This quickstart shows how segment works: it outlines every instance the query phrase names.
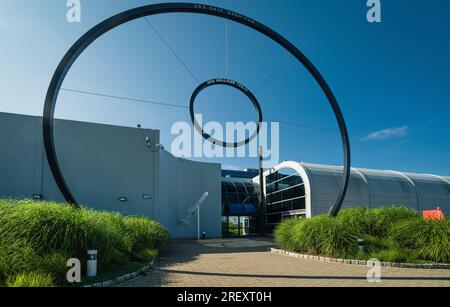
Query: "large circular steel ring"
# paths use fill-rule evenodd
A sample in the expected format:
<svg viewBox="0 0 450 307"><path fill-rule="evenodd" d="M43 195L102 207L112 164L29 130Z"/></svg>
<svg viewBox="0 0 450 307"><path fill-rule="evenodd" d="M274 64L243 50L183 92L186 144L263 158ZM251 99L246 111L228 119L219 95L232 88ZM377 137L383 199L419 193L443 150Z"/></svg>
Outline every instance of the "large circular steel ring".
<svg viewBox="0 0 450 307"><path fill-rule="evenodd" d="M284 48L298 60L310 73L320 86L327 98L332 108L338 123L343 144L344 164L342 183L336 202L330 211L331 216L337 215L343 203L349 183L351 158L350 153L350 144L346 124L339 105L328 84L317 69L303 53L290 42L278 33L258 22L241 14L225 9L209 5L186 3L164 3L144 6L125 11L107 19L95 26L81 37L68 51L59 64L52 78L46 95L43 116L43 134L45 150L50 169L61 193L69 204L78 207L78 203L72 194L62 174L55 150L53 127L55 108L60 88L70 68L83 51L102 35L123 24L133 20L148 16L171 13L190 13L214 16L230 20L246 26L255 30L266 36Z"/></svg>
<svg viewBox="0 0 450 307"><path fill-rule="evenodd" d="M233 80L222 78L215 78L217 79L212 79L201 84L195 89L191 97L189 109L192 123L197 131L197 132L201 134L203 138L212 143L219 146L229 148L237 148L248 144L258 136L263 121L263 117L261 108L259 103L257 99L251 91L243 85ZM197 96L203 91L208 88L216 85L223 85L231 87L236 89L241 92L248 97L257 113L258 117L257 126L256 130L246 139L241 141L237 141L233 143L225 142L221 140L218 140L207 133L203 129L196 119L194 107Z"/></svg>

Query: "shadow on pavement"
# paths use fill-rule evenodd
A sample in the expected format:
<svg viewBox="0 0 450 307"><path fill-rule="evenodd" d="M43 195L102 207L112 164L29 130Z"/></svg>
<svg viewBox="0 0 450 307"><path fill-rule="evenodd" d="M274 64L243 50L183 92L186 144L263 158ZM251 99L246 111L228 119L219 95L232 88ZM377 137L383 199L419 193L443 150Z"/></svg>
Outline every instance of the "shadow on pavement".
<svg viewBox="0 0 450 307"><path fill-rule="evenodd" d="M168 247L161 252L157 267L152 273L154 276L154 283L165 284L168 273L173 273L173 271L165 268L175 265L193 261L197 259L200 255L211 254L225 254L248 253L264 253L269 251L275 245L273 239L268 237L254 237L250 238L229 238L194 241L190 240L175 240L171 241Z"/></svg>
<svg viewBox="0 0 450 307"><path fill-rule="evenodd" d="M274 264L266 261L267 254L274 245L273 238L248 238L246 239L226 239L195 241L180 240L172 241L166 250L162 252L157 267L146 276L129 285L132 286L156 287L161 286L178 286L181 280L182 285L189 286L201 284L204 280L222 281L236 278L248 285L248 280L257 280L257 284L277 284L290 283L289 279L298 281L302 285L302 280L309 281L332 281L340 285L339 280L346 281L356 281L357 285L367 281L366 273L363 268L359 268L355 271L352 267L341 266L342 269L329 271L325 266L318 270L316 276L311 266L318 262L304 263L302 269L294 271L285 268L289 258ZM450 281L450 276L441 274L432 276L414 271L397 271L389 276L383 275L381 280L388 281L445 282ZM267 270L252 271L254 263L243 263L238 261L238 267L230 270L238 254L251 254L249 255L240 255L250 262L253 258L260 268L269 265L276 266L274 270ZM196 261L203 255L212 255L221 254L216 257L209 257L205 260ZM220 264L216 267L214 263L216 258ZM301 275L303 270L305 275ZM262 282L265 278L266 283ZM206 263L202 261L211 261Z"/></svg>
<svg viewBox="0 0 450 307"><path fill-rule="evenodd" d="M269 275L247 274L240 274L218 273L201 272L183 271L179 271L165 270L165 272L170 273L207 276L221 276L226 278L229 277L235 277L256 278L291 279L302 279L325 280L367 280L367 277L361 276L362 277L356 276L304 276L282 275ZM411 281L416 280L423 281L427 280L436 281L450 281L450 277L416 277L412 276L404 277L391 277L383 277L382 280L406 280Z"/></svg>

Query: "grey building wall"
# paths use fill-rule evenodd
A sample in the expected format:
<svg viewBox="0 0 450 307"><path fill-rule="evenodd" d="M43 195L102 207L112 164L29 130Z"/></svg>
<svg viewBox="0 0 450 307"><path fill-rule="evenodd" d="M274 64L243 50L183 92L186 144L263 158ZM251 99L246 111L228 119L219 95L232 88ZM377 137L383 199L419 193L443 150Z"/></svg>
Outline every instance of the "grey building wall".
<svg viewBox="0 0 450 307"><path fill-rule="evenodd" d="M81 203L96 209L116 211L126 214L144 216L154 218L154 202L156 173L155 169L159 162L159 151L155 146L159 141L159 131L68 121L57 120L55 124L55 142L62 171L66 180L77 200ZM54 186L53 179L48 169L44 174L47 185ZM151 199L144 199L143 194L151 194ZM120 202L119 197L127 197L127 202ZM151 140L149 147L145 141L146 136ZM44 191L44 195L49 192Z"/></svg>
<svg viewBox="0 0 450 307"><path fill-rule="evenodd" d="M0 196L15 198L28 197L35 193L40 193L41 189L42 148L37 140L39 136L37 129L38 123L36 118L26 117L10 114L0 113Z"/></svg>
<svg viewBox="0 0 450 307"><path fill-rule="evenodd" d="M193 207L206 191L210 194L204 204L200 208L200 232L206 232L208 238L219 238L222 236L221 219L222 212L221 199L221 164L215 164L195 162L187 160L175 158L169 152L161 151L160 184L160 195L161 199L157 208L157 219L161 219L161 221L171 229L173 236L180 238L197 238L197 215L189 216L189 227L178 220L187 218L189 208Z"/></svg>
<svg viewBox="0 0 450 307"><path fill-rule="evenodd" d="M62 120L55 120L55 144L62 172L73 194L79 202L94 209L120 212L127 215L145 216L162 222L169 230L174 238L192 238L196 236L195 224L186 229L177 224L176 219L200 198L199 191L209 190L210 196L203 230L215 237L221 237L220 226L221 209L220 194L220 166L190 162L179 163L156 146L159 142L159 131ZM0 197L17 199L30 197L34 194L42 194L45 200L64 201L53 179L44 153L42 141L42 119L38 117L0 113ZM127 197L127 202L120 202L119 197ZM148 136L150 143L145 142Z"/></svg>
<svg viewBox="0 0 450 307"><path fill-rule="evenodd" d="M155 131L62 120L55 120L55 144L62 172L72 192L80 203L95 209L116 211L131 215L144 215L150 217L154 217L154 207L153 200L144 200L142 196L147 193L154 194L155 166L158 162L159 153L146 145L145 136L152 137L153 143L158 143L159 133ZM3 145L0 154L0 198L26 198L36 194L42 194L46 200L64 201L53 179L44 153L42 137L42 119L38 117L0 113L0 140ZM128 197L128 202L120 202L119 197Z"/></svg>

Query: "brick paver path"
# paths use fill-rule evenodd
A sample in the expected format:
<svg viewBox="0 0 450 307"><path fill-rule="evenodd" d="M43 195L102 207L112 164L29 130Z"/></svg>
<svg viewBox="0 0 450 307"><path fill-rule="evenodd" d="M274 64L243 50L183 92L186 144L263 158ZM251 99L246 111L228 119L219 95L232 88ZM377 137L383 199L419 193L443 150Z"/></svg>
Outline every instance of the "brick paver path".
<svg viewBox="0 0 450 307"><path fill-rule="evenodd" d="M241 239L197 241L173 241L168 249L162 254L157 266L152 272L122 285L126 287L156 287L160 286L179 287L239 287L320 286L443 286L450 287L450 270L426 270L412 269L382 268L382 282L377 284L369 283L366 278L368 268L363 266L356 266L344 264L330 263L299 259L272 253L268 250L273 246L270 239Z"/></svg>

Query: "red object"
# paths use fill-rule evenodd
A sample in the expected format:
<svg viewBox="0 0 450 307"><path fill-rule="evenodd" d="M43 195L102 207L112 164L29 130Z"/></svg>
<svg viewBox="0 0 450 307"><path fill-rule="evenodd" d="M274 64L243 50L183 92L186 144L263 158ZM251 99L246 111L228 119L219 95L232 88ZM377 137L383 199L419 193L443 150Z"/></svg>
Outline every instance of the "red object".
<svg viewBox="0 0 450 307"><path fill-rule="evenodd" d="M426 220L432 220L439 221L444 220L446 219L443 211L438 208L437 210L431 210L423 211L423 218Z"/></svg>

